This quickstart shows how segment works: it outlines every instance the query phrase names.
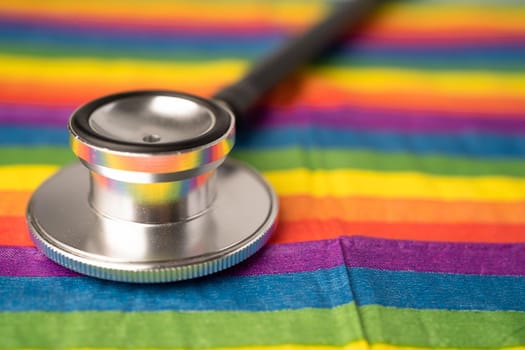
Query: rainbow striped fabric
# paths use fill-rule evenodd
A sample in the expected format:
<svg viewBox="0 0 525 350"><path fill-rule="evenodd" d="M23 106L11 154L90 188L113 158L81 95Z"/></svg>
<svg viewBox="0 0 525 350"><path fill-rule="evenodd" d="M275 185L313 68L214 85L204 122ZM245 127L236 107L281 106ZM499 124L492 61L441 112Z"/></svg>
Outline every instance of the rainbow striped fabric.
<svg viewBox="0 0 525 350"><path fill-rule="evenodd" d="M60 166L75 159L68 147L66 120L75 107L98 96L117 91L150 88L175 89L206 96L241 76L250 63L283 42L287 35L311 23L329 9L330 2L307 0L166 0L50 1L21 0L0 2L0 349L93 348L309 350L376 350L525 348L525 2L448 0L394 1L385 3L368 23L347 37L333 52L282 85L261 107L262 121L239 139L233 156L258 167L277 189L281 202L280 227L264 251L239 266L214 276L186 282L161 285L136 285L108 282L80 276L48 261L29 240L24 218L25 206L32 191Z"/></svg>

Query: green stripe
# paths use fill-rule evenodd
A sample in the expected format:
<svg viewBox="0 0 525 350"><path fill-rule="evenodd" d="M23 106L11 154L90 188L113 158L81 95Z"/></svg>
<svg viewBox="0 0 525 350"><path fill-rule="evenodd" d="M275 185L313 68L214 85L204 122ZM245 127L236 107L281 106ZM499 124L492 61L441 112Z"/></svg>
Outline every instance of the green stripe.
<svg viewBox="0 0 525 350"><path fill-rule="evenodd" d="M405 153L385 153L369 151L330 149L314 149L287 148L272 150L234 150L232 156L254 166L261 171L292 169L303 167L311 169L334 169L351 168L380 171L415 171L433 174L473 176L480 175L499 175L520 177L525 175L525 160L490 160L459 157L446 157L434 155L427 155L423 156ZM52 164L61 165L74 161L75 157L68 147L7 147L0 149L0 165L21 164Z"/></svg>
<svg viewBox="0 0 525 350"><path fill-rule="evenodd" d="M185 51L164 53L157 51L153 52L145 50L139 50L129 51L121 50L117 51L113 50L96 50L88 48L82 51L74 50L70 48L47 44L41 45L36 44L28 45L12 43L12 42L0 39L1 53L5 54L31 56L35 58L58 58L62 59L89 58L113 60L125 58L139 61L170 62L176 61L179 62L185 61L190 62L210 62L222 59L227 59L232 58L254 60L259 56L254 54L234 52L227 55L220 52L195 52L193 53Z"/></svg>
<svg viewBox="0 0 525 350"><path fill-rule="evenodd" d="M64 165L77 159L70 149L71 148L61 147L55 147L48 146L44 147L4 147L0 148L0 165L25 164L45 164Z"/></svg>
<svg viewBox="0 0 525 350"><path fill-rule="evenodd" d="M393 153L353 150L331 149L313 149L287 148L276 150L253 150L247 151L235 150L233 156L250 164L263 171L304 167L312 169L331 169L352 168L381 171L415 171L434 174L447 175L462 175L466 176L485 175L525 176L525 160L497 160L475 159L463 157L447 157L435 155L417 155L406 153Z"/></svg>
<svg viewBox="0 0 525 350"><path fill-rule="evenodd" d="M372 343L382 343L428 347L493 347L522 345L525 340L525 313L515 312L485 312L400 309L372 306L361 307L357 313L352 303L332 309L309 309L268 312L137 312L130 313L118 312L30 312L0 313L0 348L29 347L127 347L176 347L199 348L231 346L296 344L315 345L341 345L366 338ZM112 331L115 325L119 325L119 331Z"/></svg>
<svg viewBox="0 0 525 350"><path fill-rule="evenodd" d="M73 50L67 47L34 45L28 46L2 41L0 45L4 54L20 55L44 58L68 58L72 59L90 57L96 59L104 59L111 60L123 58L143 61L168 62L176 61L199 62L204 63L224 59L254 60L261 56L257 53L243 52L232 52L228 54L221 52L190 52L184 51L173 53L152 52L144 50L126 51L99 50L87 49L83 51ZM511 61L498 61L494 59L489 59L474 61L466 59L462 61L453 59L435 60L431 61L409 57L401 58L393 58L386 56L374 56L370 55L365 57L333 57L323 58L313 63L317 67L345 68L350 67L365 67L425 69L436 70L459 70L488 69L499 72L518 72L523 71L523 63L518 59Z"/></svg>

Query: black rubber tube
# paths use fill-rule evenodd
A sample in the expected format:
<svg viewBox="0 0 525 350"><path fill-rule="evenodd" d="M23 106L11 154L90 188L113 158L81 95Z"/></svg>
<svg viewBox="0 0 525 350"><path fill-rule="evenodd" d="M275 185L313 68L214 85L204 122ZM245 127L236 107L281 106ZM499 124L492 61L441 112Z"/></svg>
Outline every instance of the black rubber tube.
<svg viewBox="0 0 525 350"><path fill-rule="evenodd" d="M216 100L226 103L233 112L239 124L246 124L249 118L249 112L265 94L278 83L293 73L302 66L318 56L330 46L348 30L357 25L374 7L381 0L347 0L334 7L330 15L320 22L309 29L302 35L292 39L279 49L254 66L241 80L217 92L213 97Z"/></svg>

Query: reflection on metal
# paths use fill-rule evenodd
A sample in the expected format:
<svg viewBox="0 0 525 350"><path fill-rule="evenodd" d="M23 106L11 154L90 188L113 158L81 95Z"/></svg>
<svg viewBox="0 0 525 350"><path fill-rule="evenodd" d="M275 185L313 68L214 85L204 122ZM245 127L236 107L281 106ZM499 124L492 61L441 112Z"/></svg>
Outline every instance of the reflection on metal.
<svg viewBox="0 0 525 350"><path fill-rule="evenodd" d="M273 231L277 215L277 199L272 189L256 172L237 162L225 160L234 143L234 118L226 108L213 102L178 93L155 92L155 97L136 96L122 98L118 95L97 100L75 112L69 123L72 147L80 162L64 168L47 181L34 193L28 208L28 222L33 239L50 258L73 270L96 277L129 282L166 282L202 276L228 267L249 257L265 243ZM176 135L179 127L184 127L186 134ZM221 126L221 132L211 129Z"/></svg>
<svg viewBox="0 0 525 350"><path fill-rule="evenodd" d="M130 282L166 282L202 276L228 267L249 257L267 241L274 228L277 217L277 197L269 185L257 173L242 165L225 159L233 146L235 134L235 119L247 122L252 108L272 87L321 53L372 10L377 1L371 0L342 1L330 15L252 68L241 80L217 92L211 100L180 92L147 90L123 93L102 97L83 106L74 112L69 123L71 145L80 162L61 170L35 192L28 206L27 219L32 236L37 245L53 260L76 271L97 277Z"/></svg>

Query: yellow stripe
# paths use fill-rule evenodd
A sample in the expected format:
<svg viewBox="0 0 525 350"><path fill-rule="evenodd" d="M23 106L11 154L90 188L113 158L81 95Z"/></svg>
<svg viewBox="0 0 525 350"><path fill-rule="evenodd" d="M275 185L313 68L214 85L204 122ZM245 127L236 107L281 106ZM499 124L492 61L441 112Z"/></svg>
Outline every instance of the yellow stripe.
<svg viewBox="0 0 525 350"><path fill-rule="evenodd" d="M171 84L192 85L201 84L211 81L219 81L229 80L241 75L248 64L244 61L238 60L228 60L200 63L180 62L176 63L154 62L127 60L105 60L84 58L80 59L53 59L33 58L22 56L0 55L0 75L4 82L10 80L35 82L40 80L54 83L59 82L71 82L80 84L93 83L98 83L103 86L107 81L116 81L129 82L140 81L157 82L162 85Z"/></svg>
<svg viewBox="0 0 525 350"><path fill-rule="evenodd" d="M426 350L431 348L406 346L399 346L387 344L370 344L363 340L340 346L320 345L297 345L293 344L287 345L263 346L249 346L231 347L205 348L208 350ZM443 347L438 350L480 350L483 348L461 348ZM72 348L75 350L116 350L119 348ZM512 347L501 347L500 350L525 350L525 346L514 346ZM156 348L139 348L139 350L161 350Z"/></svg>
<svg viewBox="0 0 525 350"><path fill-rule="evenodd" d="M456 28L482 28L485 30L497 29L516 30L525 30L525 25L523 19L525 15L525 6L522 4L487 3L480 6L479 4L455 4L452 2L441 3L437 2L432 3L424 2L419 3L415 2L387 2L383 7L381 13L377 18L375 23L380 26L426 30L437 30L444 29L448 30Z"/></svg>
<svg viewBox="0 0 525 350"><path fill-rule="evenodd" d="M504 95L510 97L525 97L525 73L492 73L480 71L464 71L460 72L444 71L427 71L404 69L340 69L327 68L318 70L317 75L327 78L341 88L345 89L377 93L393 91L402 92L416 91L430 95L479 96Z"/></svg>
<svg viewBox="0 0 525 350"><path fill-rule="evenodd" d="M391 198L419 198L449 200L483 200L516 201L525 199L525 179L492 176L480 177L467 177L433 176L409 172L385 173L368 171L352 170L312 171L301 169L294 170L269 172L264 174L280 195L293 195L306 194L314 196L359 196Z"/></svg>
<svg viewBox="0 0 525 350"><path fill-rule="evenodd" d="M520 201L525 200L525 179L492 176L472 177L433 176L410 172L397 172L388 173L354 170L313 171L302 169L269 172L263 173L280 195L296 195L303 194L315 196L361 196L385 198L419 198L449 200L469 200ZM0 190L33 190L45 179L57 170L56 166L25 165L21 166L0 166Z"/></svg>
<svg viewBox="0 0 525 350"><path fill-rule="evenodd" d="M262 20L270 21L274 23L284 23L298 25L303 25L314 20L326 11L328 5L321 1L309 1L305 2L289 1L231 1L203 0L195 1L179 0L167 1L163 0L145 1L112 0L108 1L84 1L50 0L43 1L35 0L0 1L0 12L58 16L66 18L87 17L105 18L118 21L119 18L135 18L141 21L150 19L165 20L181 19L186 20L194 20L201 24L208 21L233 22L237 21Z"/></svg>
<svg viewBox="0 0 525 350"><path fill-rule="evenodd" d="M135 83L146 82L150 85L185 87L217 85L235 80L248 68L249 63L241 60L227 60L195 63L187 62L170 63L133 60L69 59L32 58L13 55L0 55L0 74L4 83L15 82L35 82L39 81L51 83L55 82L86 84L90 83L103 85L109 82ZM430 95L493 96L525 97L525 73L492 73L480 71L455 72L451 71L436 72L405 69L358 68L318 68L308 73L312 81L319 79L335 85L342 89L373 93L409 91L425 92Z"/></svg>
<svg viewBox="0 0 525 350"><path fill-rule="evenodd" d="M0 190L34 190L47 178L60 168L56 166L36 165L22 165L18 166L0 166Z"/></svg>

